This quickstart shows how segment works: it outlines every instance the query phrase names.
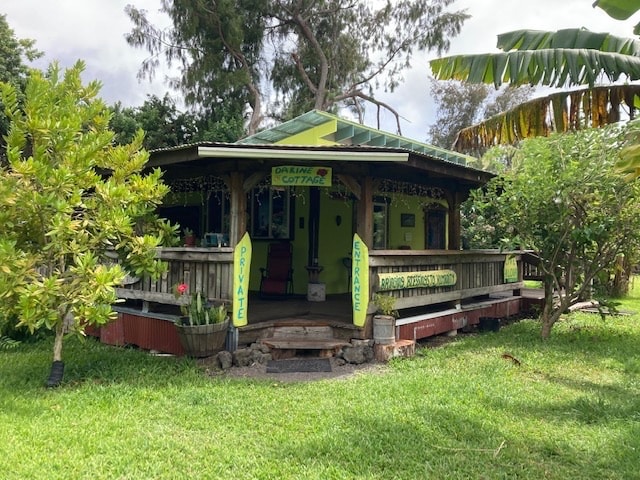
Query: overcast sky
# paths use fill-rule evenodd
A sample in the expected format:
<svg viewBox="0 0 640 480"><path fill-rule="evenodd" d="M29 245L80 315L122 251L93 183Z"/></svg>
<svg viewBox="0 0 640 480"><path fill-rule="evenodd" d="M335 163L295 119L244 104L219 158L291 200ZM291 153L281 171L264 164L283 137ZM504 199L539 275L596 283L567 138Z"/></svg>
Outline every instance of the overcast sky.
<svg viewBox="0 0 640 480"><path fill-rule="evenodd" d="M131 28L131 24L123 9L129 3L147 10L156 23L165 25L169 22L159 14L160 0L3 0L0 6L0 14L6 14L8 23L18 38L31 38L36 40L36 47L46 53L34 66L43 68L55 59L64 67L71 66L78 58L86 61L85 79L90 80L97 79L103 83L102 96L109 105L119 100L126 105L137 106L143 103L148 93L162 96L168 91L163 74L158 74L154 81L138 80L136 75L141 63L146 57L146 52L129 46L123 37ZM620 22L609 18L602 10L592 8L593 0L457 0L456 7L467 9L472 18L466 22L461 34L453 40L449 54L494 52L497 34L524 28L556 31L561 28L584 27L593 31L606 32L625 37L632 36L632 25L640 21L636 16L626 22ZM434 109L429 97L428 60L436 56L430 54L426 56L414 55L412 70L405 73L405 83L392 94L379 93L378 97L393 106L403 116L402 135L423 141L428 127L434 120ZM383 130L396 131L391 115L387 113L383 119ZM177 99L179 94L171 92Z"/></svg>

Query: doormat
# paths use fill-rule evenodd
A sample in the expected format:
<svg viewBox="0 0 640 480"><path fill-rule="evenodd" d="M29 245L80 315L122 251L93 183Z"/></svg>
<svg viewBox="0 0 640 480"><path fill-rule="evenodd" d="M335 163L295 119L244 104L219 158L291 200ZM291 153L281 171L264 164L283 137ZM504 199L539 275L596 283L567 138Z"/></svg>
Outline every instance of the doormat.
<svg viewBox="0 0 640 480"><path fill-rule="evenodd" d="M293 358L295 359L274 360L268 361L266 373L284 373L307 372L332 372L331 365L329 358Z"/></svg>

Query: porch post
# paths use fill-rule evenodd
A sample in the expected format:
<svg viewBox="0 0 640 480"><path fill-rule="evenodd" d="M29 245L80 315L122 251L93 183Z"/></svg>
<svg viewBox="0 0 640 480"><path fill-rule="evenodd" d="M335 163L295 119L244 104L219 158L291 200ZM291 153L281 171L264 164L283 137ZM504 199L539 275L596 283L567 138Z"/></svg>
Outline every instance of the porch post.
<svg viewBox="0 0 640 480"><path fill-rule="evenodd" d="M236 246L246 231L246 194L244 188L244 175L240 172L232 172L230 175L229 187L230 191L230 227L229 238L230 246Z"/></svg>
<svg viewBox="0 0 640 480"><path fill-rule="evenodd" d="M356 232L370 249L372 248L373 242L373 179L369 176L362 177L361 186L361 195L357 204L357 211Z"/></svg>
<svg viewBox="0 0 640 480"><path fill-rule="evenodd" d="M462 202L462 196L459 192L455 192L452 194L447 195L448 207L448 250L460 250L461 246L461 223L460 206Z"/></svg>

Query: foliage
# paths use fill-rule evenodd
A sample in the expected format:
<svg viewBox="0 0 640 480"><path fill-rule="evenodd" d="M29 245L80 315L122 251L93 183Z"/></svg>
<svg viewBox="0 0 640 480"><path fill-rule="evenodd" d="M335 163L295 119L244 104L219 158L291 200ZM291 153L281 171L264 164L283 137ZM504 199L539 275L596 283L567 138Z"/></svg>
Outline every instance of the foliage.
<svg viewBox="0 0 640 480"><path fill-rule="evenodd" d="M234 142L242 136L243 132L242 119L225 118L227 108L222 106L216 110L215 115L222 114L223 118L212 114L204 115L178 111L175 101L167 94L162 99L152 95L139 107L124 107L118 101L112 108L113 114L110 121L110 128L115 132L115 143L120 144L131 143L137 131L141 129L146 132L143 144L145 149L150 150L182 145L199 141L206 141Z"/></svg>
<svg viewBox="0 0 640 480"><path fill-rule="evenodd" d="M80 62L63 73L54 62L45 73L33 71L27 83L24 102L19 102L19 91L9 83L1 84L0 94L11 122L7 140L8 165L2 168L0 179L0 283L0 316L18 317L18 324L28 327L31 332L44 328L55 331L54 361L61 361L62 339L66 332L82 335L87 325L101 325L115 318L110 306L118 300L114 288L123 280L126 270L137 276L147 273L158 276L164 267L155 259L155 248L175 233L175 229L155 216L154 211L169 188L162 183L160 170L141 174L149 155L141 147L143 134L139 132L131 144L113 147L113 133L108 129L109 111L98 97L100 84L96 81L83 85L80 78L85 64Z"/></svg>
<svg viewBox="0 0 640 480"><path fill-rule="evenodd" d="M634 479L640 469L637 447L640 430L640 361L637 352L640 336L640 291L624 301L620 309L635 311L633 316L613 316L602 322L598 315L579 313L568 315L556 327L553 338L543 343L537 336L537 321L526 320L503 327L496 334L460 335L447 343L427 341L413 359L395 359L389 365L360 370L354 375L318 381L283 381L282 374L247 376L211 374L212 367L190 359L151 355L138 349L107 346L88 339L82 343L70 338L65 353L74 366L67 371L68 382L55 392L44 391L37 379L46 364L50 341L0 352L0 444L7 446L0 457L0 470L6 480L54 480L74 478L179 478L184 477L250 479L472 479L491 478L529 480L550 479ZM51 456L51 447L64 438L64 454ZM507 352L522 362L519 366L502 356Z"/></svg>
<svg viewBox="0 0 640 480"><path fill-rule="evenodd" d="M325 0L310 2L294 0L230 0L208 3L197 0L163 0L162 9L171 19L174 28L164 31L149 23L144 11L128 5L127 12L135 26L127 38L130 45L147 49L151 56L142 68L141 75L152 75L163 56L168 63L177 62L182 66L183 75L172 84L182 90L189 105L198 105L205 109L222 101L231 103L234 113L242 115L246 103L252 110L247 128L249 135L256 132L267 109L281 119L288 119L313 108L328 111L346 107L362 115L364 104L369 103L398 115L390 106L376 100L373 93L379 86L392 91L401 80L402 71L408 66L415 51L446 51L449 47L449 38L458 34L468 15L460 11L449 11L452 0L413 0L387 1L374 8L370 2L347 0ZM272 98L278 100L268 108L262 106Z"/></svg>
<svg viewBox="0 0 640 480"><path fill-rule="evenodd" d="M602 8L609 16L618 20L626 20L634 14L640 9L640 0L596 0L593 4L594 7ZM640 25L636 25L633 32L637 35L640 35Z"/></svg>
<svg viewBox="0 0 640 480"><path fill-rule="evenodd" d="M175 295L184 302L180 306L181 312L184 318L181 319L179 324L191 326L221 323L228 319L228 311L224 303L214 306L204 299L202 293L198 291L185 297L185 295L188 289L188 285L184 284L180 284L175 287ZM186 301L182 300L186 298Z"/></svg>
<svg viewBox="0 0 640 480"><path fill-rule="evenodd" d="M589 291L592 281L600 272L614 264L618 256L630 250L637 251L640 222L639 183L625 183L613 168L622 135L618 126L526 140L515 155L513 170L489 182L485 190L476 192L473 197L475 211L498 230L503 245L511 248L520 247L536 251L541 259L541 268L545 277L545 307L542 318L542 335L546 338L562 313ZM559 302L553 302L553 292L560 292Z"/></svg>
<svg viewBox="0 0 640 480"><path fill-rule="evenodd" d="M21 93L23 89L29 72L25 62L35 60L43 54L34 48L35 41L30 39L19 39L15 37L15 33L9 26L6 19L6 15L0 14L0 82L5 82L13 84ZM3 105L0 101L0 150L4 150L5 143L4 138L8 131L9 122L5 114ZM0 165L5 159L4 152L0 152Z"/></svg>
<svg viewBox="0 0 640 480"><path fill-rule="evenodd" d="M17 348L20 344L20 341L14 339L7 336L0 335L0 350L5 350Z"/></svg>
<svg viewBox="0 0 640 480"><path fill-rule="evenodd" d="M497 47L504 52L492 54L462 55L441 58L430 62L436 78L492 84L498 87L504 82L514 85L526 84L564 87L587 85L588 89L566 91L530 101L460 132L455 148L464 151L472 151L490 147L497 144L514 143L526 138L594 126L601 126L616 122L622 118L622 105L626 106L633 118L640 90L632 85L612 86L594 88L596 83L606 78L611 83L624 76L628 80L640 79L640 41L581 29L565 29L555 32L520 30L499 35Z"/></svg>
<svg viewBox="0 0 640 480"><path fill-rule="evenodd" d="M378 313L389 316L398 317L399 314L395 308L396 298L390 295L375 293L373 300L375 305Z"/></svg>
<svg viewBox="0 0 640 480"><path fill-rule="evenodd" d="M476 84L452 80L448 81L438 81L431 79L430 89L431 95L438 108L435 123L429 127L428 132L431 144L450 149L457 141L458 132L481 120L508 110L529 98L532 93L532 88L527 86L503 88L492 96L488 86L483 84ZM465 150L467 154L480 156L485 151Z"/></svg>

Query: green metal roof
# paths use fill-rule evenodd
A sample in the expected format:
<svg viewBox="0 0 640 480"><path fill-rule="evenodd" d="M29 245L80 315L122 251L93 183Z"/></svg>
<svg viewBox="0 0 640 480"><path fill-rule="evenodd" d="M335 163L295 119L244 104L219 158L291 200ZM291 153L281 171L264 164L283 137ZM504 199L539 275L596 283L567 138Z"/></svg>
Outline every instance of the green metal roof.
<svg viewBox="0 0 640 480"><path fill-rule="evenodd" d="M326 112L312 110L300 116L276 126L272 127L240 140L236 144L272 144L282 142L288 138L332 121L337 122L337 128L332 134L327 136L326 139L337 144L384 147L414 151L437 159L465 166L472 157L400 136L379 130L344 119Z"/></svg>

